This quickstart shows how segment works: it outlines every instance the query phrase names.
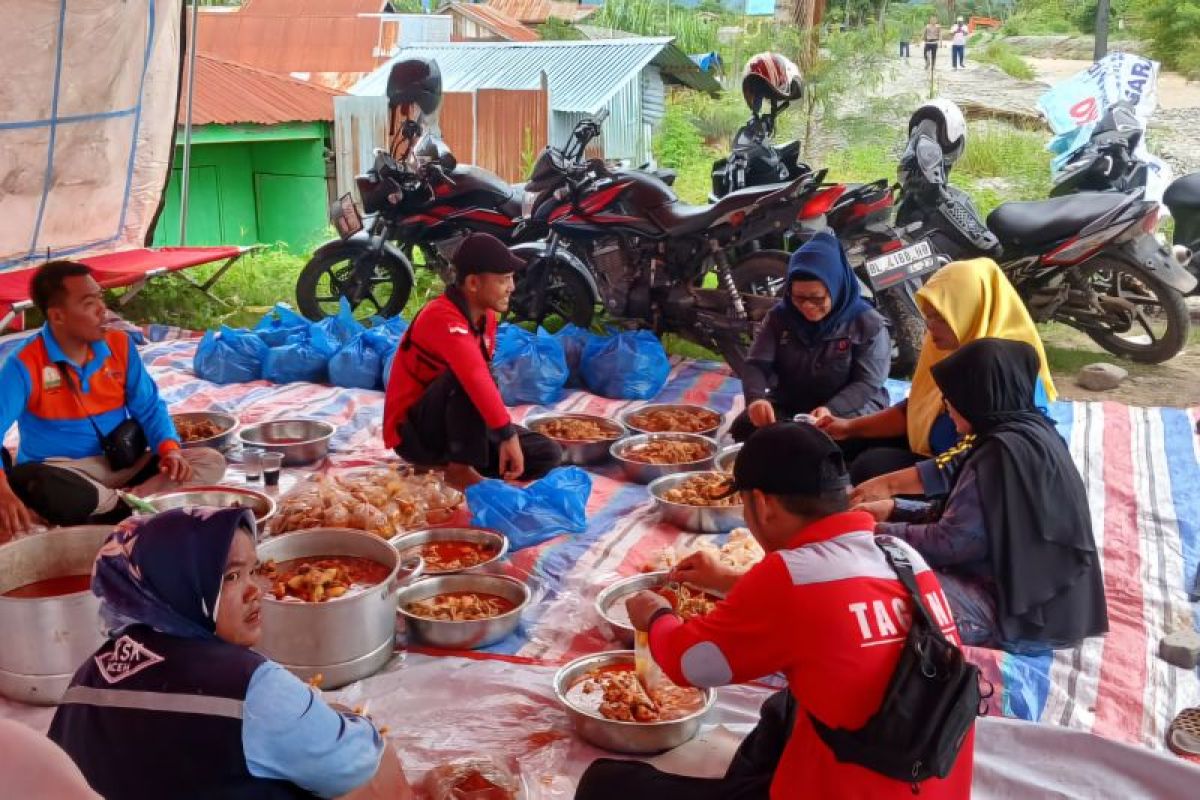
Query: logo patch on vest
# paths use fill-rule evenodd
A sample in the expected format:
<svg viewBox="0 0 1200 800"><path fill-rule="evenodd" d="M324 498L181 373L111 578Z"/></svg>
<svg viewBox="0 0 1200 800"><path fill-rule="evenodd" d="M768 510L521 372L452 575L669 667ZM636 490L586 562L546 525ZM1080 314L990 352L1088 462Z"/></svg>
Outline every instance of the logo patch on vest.
<svg viewBox="0 0 1200 800"><path fill-rule="evenodd" d="M138 642L128 636L122 636L116 643L110 652L96 656L94 660L102 675L108 683L114 684L160 662L165 661L164 657L154 653Z"/></svg>
<svg viewBox="0 0 1200 800"><path fill-rule="evenodd" d="M42 376L42 381L44 390L52 390L60 388L62 384L62 376L58 368L52 365L47 365L43 367Z"/></svg>

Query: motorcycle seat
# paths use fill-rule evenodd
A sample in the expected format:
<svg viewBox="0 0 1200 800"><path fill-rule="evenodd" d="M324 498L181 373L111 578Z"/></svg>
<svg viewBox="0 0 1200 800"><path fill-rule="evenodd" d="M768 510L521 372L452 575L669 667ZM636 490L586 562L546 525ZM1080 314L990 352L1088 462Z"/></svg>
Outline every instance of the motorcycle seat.
<svg viewBox="0 0 1200 800"><path fill-rule="evenodd" d="M1163 197L1164 204L1171 210L1173 215L1178 216L1176 209L1183 210L1200 208L1200 171L1179 178L1170 184L1166 190Z"/></svg>
<svg viewBox="0 0 1200 800"><path fill-rule="evenodd" d="M1066 238L1076 233L1101 216L1128 201L1128 195L1110 192L1092 192L1068 195L1039 201L1003 203L987 217L987 225L1004 244L1025 247L1040 245Z"/></svg>
<svg viewBox="0 0 1200 800"><path fill-rule="evenodd" d="M652 210L648 213L654 221L673 234L684 235L701 231L726 214L749 205L762 198L787 186L787 182L748 187L731 193L710 205L692 205L680 202L669 203Z"/></svg>

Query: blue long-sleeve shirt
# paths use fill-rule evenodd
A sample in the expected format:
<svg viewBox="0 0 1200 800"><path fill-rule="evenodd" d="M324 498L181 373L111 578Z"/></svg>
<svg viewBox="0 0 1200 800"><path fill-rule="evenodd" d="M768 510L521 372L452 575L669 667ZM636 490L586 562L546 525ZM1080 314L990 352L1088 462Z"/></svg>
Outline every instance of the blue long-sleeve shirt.
<svg viewBox="0 0 1200 800"><path fill-rule="evenodd" d="M89 414L102 435L109 433L129 416L141 423L151 450L161 455L179 446L178 435L169 414L129 335L122 331L108 331L104 339L91 345L89 358L80 365L68 359L47 325L17 350L0 367L0 431L7 431L15 421L21 438L17 462L38 462L53 458L84 458L103 454L99 439Z"/></svg>
<svg viewBox="0 0 1200 800"><path fill-rule="evenodd" d="M373 777L379 765L386 743L372 724L362 716L338 712L325 703L314 690L278 664L267 660L251 676L243 704L242 744L248 770L254 777L289 781L319 796L329 798L340 796L364 784Z"/></svg>

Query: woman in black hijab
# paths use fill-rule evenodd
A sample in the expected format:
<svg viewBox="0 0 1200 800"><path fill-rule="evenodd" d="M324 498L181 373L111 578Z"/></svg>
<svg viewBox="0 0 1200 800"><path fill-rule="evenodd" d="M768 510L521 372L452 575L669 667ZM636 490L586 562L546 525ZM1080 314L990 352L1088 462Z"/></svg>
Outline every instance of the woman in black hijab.
<svg viewBox="0 0 1200 800"><path fill-rule="evenodd" d="M1102 575L1084 486L1063 439L1031 401L1040 363L1035 349L1024 342L986 338L968 344L931 370L966 445L921 466L919 471L931 504L893 499L863 505L881 521L876 532L908 540L938 572L965 644L1029 651L1072 646L1084 638L1108 631Z"/></svg>

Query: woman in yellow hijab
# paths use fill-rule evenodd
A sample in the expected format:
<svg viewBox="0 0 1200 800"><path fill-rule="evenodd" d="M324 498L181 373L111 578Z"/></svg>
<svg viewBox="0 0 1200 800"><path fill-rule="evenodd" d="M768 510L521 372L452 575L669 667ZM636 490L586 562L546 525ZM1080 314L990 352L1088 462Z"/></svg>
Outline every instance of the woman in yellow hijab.
<svg viewBox="0 0 1200 800"><path fill-rule="evenodd" d="M929 370L961 346L984 337L1022 341L1035 347L1041 363L1040 377L1034 399L1036 405L1047 411L1056 394L1039 334L1020 297L994 260L983 258L951 263L934 274L916 295L926 320L927 332L913 378L909 399L873 415L850 419L827 416L817 422L833 439L858 445L859 454L851 464L851 477L856 485L873 477L900 470L947 451L957 443L957 435L944 407L942 396Z"/></svg>

